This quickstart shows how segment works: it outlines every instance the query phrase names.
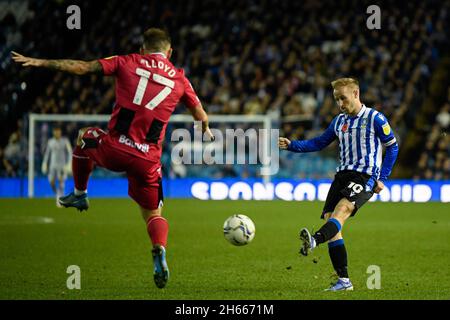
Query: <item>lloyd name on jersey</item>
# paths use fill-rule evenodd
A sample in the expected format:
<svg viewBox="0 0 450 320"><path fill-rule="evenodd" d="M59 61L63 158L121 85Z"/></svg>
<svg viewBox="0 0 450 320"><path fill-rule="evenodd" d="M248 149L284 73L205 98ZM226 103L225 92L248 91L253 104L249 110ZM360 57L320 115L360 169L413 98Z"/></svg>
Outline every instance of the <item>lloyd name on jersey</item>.
<svg viewBox="0 0 450 320"><path fill-rule="evenodd" d="M154 59L150 59L150 63L148 60L142 59L141 58L140 63L144 65L148 68L157 68L161 70L162 70L170 76L168 77L173 77L176 75L176 71L171 67L166 64L162 61L155 61Z"/></svg>

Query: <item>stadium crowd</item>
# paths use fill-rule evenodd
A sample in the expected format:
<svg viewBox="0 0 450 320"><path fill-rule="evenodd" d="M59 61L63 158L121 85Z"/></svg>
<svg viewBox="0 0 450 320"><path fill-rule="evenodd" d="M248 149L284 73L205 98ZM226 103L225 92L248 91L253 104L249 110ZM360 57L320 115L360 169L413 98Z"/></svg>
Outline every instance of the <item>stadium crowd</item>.
<svg viewBox="0 0 450 320"><path fill-rule="evenodd" d="M419 158L414 179L441 180L450 180L450 136L448 135L448 131L450 124L450 86L448 86L447 93L447 101L443 104L427 137L425 146Z"/></svg>
<svg viewBox="0 0 450 320"><path fill-rule="evenodd" d="M342 76L353 76L360 80L362 101L384 113L390 121L400 143L410 128L428 90L428 84L439 59L448 52L448 2L433 1L383 2L381 30L369 30L366 25L368 1L319 2L315 1L208 1L150 1L143 3L125 1L85 2L80 6L83 13L82 31L70 31L65 28L67 2L30 1L1 3L0 59L2 72L0 76L0 113L3 127L0 145L0 175L14 176L26 162L24 149L27 143L22 117L28 112L42 113L109 114L114 104L114 87L112 79L96 75L81 77L41 70L29 70L13 65L9 57L11 50L38 57L90 59L138 51L143 31L149 26L165 26L172 36L174 65L185 68L186 72L209 114L270 114L285 136L297 139L311 138L321 132L338 112L331 94L330 81ZM448 137L449 101L442 107L429 133L429 140L420 156L416 178L448 179L450 162ZM290 154L283 154L280 175L288 177L317 178L332 177L336 166L336 149L329 149L318 154L295 157ZM215 176L247 175L236 168L223 166ZM175 168L165 174L173 176L190 175L189 170ZM68 125L65 132L73 139L76 134L76 125ZM42 139L37 150L41 153L46 137ZM167 149L165 161L167 167L170 162Z"/></svg>

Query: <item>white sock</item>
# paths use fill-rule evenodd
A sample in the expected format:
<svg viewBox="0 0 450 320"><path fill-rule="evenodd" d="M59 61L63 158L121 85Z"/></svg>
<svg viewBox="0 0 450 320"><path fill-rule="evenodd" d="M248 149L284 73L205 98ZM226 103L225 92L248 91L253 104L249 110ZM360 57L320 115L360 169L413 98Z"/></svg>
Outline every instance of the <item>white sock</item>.
<svg viewBox="0 0 450 320"><path fill-rule="evenodd" d="M74 194L77 196L82 195L88 192L86 191L88 190L79 190L76 188L74 188Z"/></svg>
<svg viewBox="0 0 450 320"><path fill-rule="evenodd" d="M316 242L314 238L315 237L311 237L311 249L312 249L316 247Z"/></svg>

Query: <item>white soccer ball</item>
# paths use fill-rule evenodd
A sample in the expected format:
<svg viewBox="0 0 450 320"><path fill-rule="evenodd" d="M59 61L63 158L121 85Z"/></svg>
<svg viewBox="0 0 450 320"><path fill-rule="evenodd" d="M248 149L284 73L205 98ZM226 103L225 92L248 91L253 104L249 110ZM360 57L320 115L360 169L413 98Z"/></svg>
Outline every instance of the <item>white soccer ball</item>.
<svg viewBox="0 0 450 320"><path fill-rule="evenodd" d="M248 217L244 215L240 214L236 214L226 219L224 223L223 229L225 238L232 244L238 246L242 246L247 244L252 241L255 235L255 226L252 220Z"/></svg>

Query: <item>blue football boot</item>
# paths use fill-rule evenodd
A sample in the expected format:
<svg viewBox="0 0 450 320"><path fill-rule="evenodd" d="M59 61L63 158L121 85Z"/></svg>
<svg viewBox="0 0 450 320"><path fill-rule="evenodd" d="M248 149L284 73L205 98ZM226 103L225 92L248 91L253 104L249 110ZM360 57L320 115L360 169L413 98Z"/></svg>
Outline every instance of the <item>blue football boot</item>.
<svg viewBox="0 0 450 320"><path fill-rule="evenodd" d="M81 195L75 195L73 191L71 193L58 199L59 204L67 208L69 207L73 207L77 209L79 211L87 210L89 207L89 202L88 198L87 193L85 193Z"/></svg>
<svg viewBox="0 0 450 320"><path fill-rule="evenodd" d="M154 282L158 288L164 288L166 285L169 278L169 271L166 260L166 252L164 247L160 245L155 245L153 248L152 253L154 265Z"/></svg>

